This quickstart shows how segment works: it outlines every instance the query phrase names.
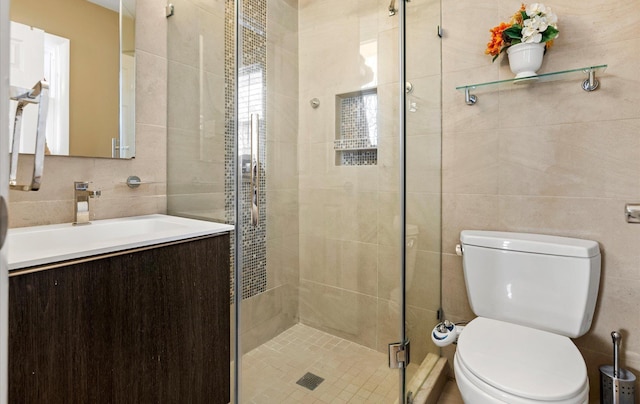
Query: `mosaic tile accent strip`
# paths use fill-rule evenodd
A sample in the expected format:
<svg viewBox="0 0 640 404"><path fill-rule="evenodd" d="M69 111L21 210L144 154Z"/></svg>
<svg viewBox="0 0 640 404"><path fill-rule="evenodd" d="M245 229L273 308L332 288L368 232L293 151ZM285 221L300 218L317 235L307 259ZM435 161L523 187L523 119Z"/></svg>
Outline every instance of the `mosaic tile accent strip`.
<svg viewBox="0 0 640 404"><path fill-rule="evenodd" d="M349 166L377 165L377 150L369 150L365 151L357 150L355 151L338 151L340 154L340 165Z"/></svg>
<svg viewBox="0 0 640 404"><path fill-rule="evenodd" d="M266 0L244 0L242 6L242 22L240 26L242 33L242 60L239 67L238 127L235 126L235 89L234 4L233 0L227 0L225 4L225 164L225 214L227 222L233 223L235 216L235 142L238 141L238 148L244 161L250 153L249 127L251 114L258 114L260 118L259 130L260 134L259 145L261 165L259 187L259 224L255 228L251 224L250 198L251 194L249 181L243 170L240 201L243 207L242 217L237 219L242 222L242 260L243 264L242 273L243 284L241 286L242 300L266 291L266 233L266 155L266 56ZM233 252L235 248L232 238L231 249L231 275L230 294L232 302L234 297L233 270L235 259ZM236 128L238 133L236 140Z"/></svg>
<svg viewBox="0 0 640 404"><path fill-rule="evenodd" d="M336 163L340 165L377 165L377 145L378 141L377 124L377 117L378 111L376 90L338 95L339 121L339 132L334 144L337 155Z"/></svg>
<svg viewBox="0 0 640 404"><path fill-rule="evenodd" d="M373 149L377 149L377 145L371 143L371 139L367 138L363 138L359 139L340 139L334 140L334 150L356 150Z"/></svg>

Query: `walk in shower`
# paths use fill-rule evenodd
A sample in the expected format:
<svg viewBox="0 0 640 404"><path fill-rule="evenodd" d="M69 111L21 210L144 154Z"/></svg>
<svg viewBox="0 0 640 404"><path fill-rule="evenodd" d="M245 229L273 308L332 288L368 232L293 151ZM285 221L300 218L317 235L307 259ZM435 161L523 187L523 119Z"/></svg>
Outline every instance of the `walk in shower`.
<svg viewBox="0 0 640 404"><path fill-rule="evenodd" d="M427 354L440 354L429 338L440 304L440 200L441 133L440 2L429 0L396 1L392 14L388 0L241 0L177 0L168 23L168 158L167 197L169 214L230 223L237 227L231 251L230 292L233 343L238 353L229 359L233 382L232 403L293 403L306 401L392 403L411 390L404 387ZM411 362L408 371L389 368L389 344L410 340Z"/></svg>

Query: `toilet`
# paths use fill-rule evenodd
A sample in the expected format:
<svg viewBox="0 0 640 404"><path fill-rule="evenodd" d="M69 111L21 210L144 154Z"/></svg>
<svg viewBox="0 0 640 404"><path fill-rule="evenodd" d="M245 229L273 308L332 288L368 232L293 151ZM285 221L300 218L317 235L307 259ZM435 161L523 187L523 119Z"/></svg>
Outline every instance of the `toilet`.
<svg viewBox="0 0 640 404"><path fill-rule="evenodd" d="M571 339L584 335L591 327L599 285L601 261L599 246L595 241L534 234L466 230L461 232L459 253L463 258L463 269L468 298L473 312L478 316L467 324L459 334L454 361L455 380L466 404L496 403L523 404L539 403L552 404L588 403L589 386L586 366L583 358Z"/></svg>

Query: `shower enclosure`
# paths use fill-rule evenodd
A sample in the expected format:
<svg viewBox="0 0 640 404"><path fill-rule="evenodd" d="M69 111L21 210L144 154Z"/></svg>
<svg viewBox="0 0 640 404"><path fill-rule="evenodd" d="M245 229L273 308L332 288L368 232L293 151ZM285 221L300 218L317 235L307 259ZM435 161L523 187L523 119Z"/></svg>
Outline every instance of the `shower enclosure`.
<svg viewBox="0 0 640 404"><path fill-rule="evenodd" d="M333 402L403 402L413 388L406 386L425 357L440 354L429 338L440 304L440 72L440 0L387 1L291 0L177 0L168 23L168 213L235 224L231 251L230 290L232 325L232 402L251 403L305 402L312 398ZM389 368L389 344L398 343L401 352L390 356L401 359L405 342L410 340L411 362L399 370Z"/></svg>

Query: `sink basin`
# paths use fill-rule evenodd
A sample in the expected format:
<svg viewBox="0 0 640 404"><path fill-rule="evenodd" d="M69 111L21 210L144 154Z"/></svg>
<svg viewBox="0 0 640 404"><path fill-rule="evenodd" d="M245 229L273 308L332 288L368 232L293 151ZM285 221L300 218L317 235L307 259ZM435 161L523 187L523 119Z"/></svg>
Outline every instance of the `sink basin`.
<svg viewBox="0 0 640 404"><path fill-rule="evenodd" d="M9 270L13 270L91 256L187 239L202 236L228 232L233 230L233 226L219 223L156 214L151 215L93 221L90 225L75 226L71 224L61 224L9 229L7 240L7 254Z"/></svg>

